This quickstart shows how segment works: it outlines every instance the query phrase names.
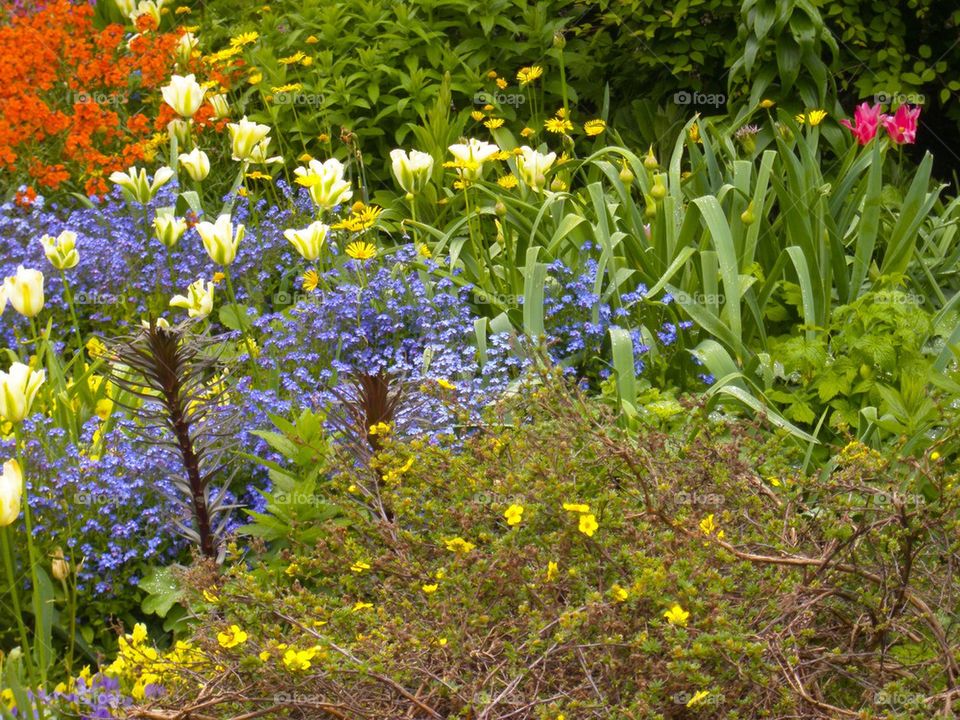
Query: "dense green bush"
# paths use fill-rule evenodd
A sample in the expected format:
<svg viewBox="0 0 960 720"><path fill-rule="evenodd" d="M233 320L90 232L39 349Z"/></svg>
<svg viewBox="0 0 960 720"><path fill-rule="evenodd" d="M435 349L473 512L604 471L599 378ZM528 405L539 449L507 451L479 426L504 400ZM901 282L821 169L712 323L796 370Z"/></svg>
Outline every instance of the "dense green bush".
<svg viewBox="0 0 960 720"><path fill-rule="evenodd" d="M203 701L226 712L272 707L310 714L328 707L350 716L398 717L411 712L432 717L814 717L825 711L863 712L863 717L925 718L956 667L958 581L955 576L958 489L935 461L899 465L855 442L837 454L819 478L806 478L783 465L775 445L763 446L752 429L711 422L692 407L679 433L624 434L603 408L551 381L504 408L489 428L458 440L387 442L370 467L306 448L288 427L291 463L283 471L305 481L271 497L289 524L271 553L236 558L223 576L201 565L180 577L198 619L191 641L201 661L160 671L173 694L162 703L182 708L193 691L192 673L217 666L218 686ZM125 676L133 683L144 668L134 663ZM315 485L317 462L325 470Z"/></svg>

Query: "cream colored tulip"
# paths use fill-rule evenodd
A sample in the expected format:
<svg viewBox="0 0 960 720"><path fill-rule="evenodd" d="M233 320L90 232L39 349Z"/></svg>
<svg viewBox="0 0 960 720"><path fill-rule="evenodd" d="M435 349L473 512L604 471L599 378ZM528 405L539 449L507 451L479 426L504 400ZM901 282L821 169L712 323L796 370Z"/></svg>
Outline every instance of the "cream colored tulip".
<svg viewBox="0 0 960 720"><path fill-rule="evenodd" d="M206 91L195 79L193 73L185 76L172 75L170 84L160 89L165 102L183 118L191 118L202 105Z"/></svg>
<svg viewBox="0 0 960 720"><path fill-rule="evenodd" d="M284 235L302 257L309 261L316 261L320 256L329 230L329 226L317 221L302 230L290 229L284 230Z"/></svg>
<svg viewBox="0 0 960 720"><path fill-rule="evenodd" d="M193 180L199 182L205 179L209 174L210 170L210 163L209 158L206 153L198 148L194 148L190 153L181 153L178 158L180 163L184 168Z"/></svg>
<svg viewBox="0 0 960 720"><path fill-rule="evenodd" d="M17 460L11 459L3 464L3 470L0 476L0 527L10 526L19 517L23 488L23 477L21 468Z"/></svg>
<svg viewBox="0 0 960 720"><path fill-rule="evenodd" d="M233 159L239 161L249 161L258 144L270 133L270 127L249 120L245 116L237 123L231 123L227 126L231 134Z"/></svg>
<svg viewBox="0 0 960 720"><path fill-rule="evenodd" d="M553 152L543 154L527 146L522 146L520 155L516 156L517 171L522 181L530 188L538 192L542 191L546 184L545 174L555 162L557 155Z"/></svg>
<svg viewBox="0 0 960 720"><path fill-rule="evenodd" d="M390 154L393 174L401 188L407 193L414 195L422 191L429 180L434 164L434 159L430 154L412 149L409 153L401 149L393 149Z"/></svg>
<svg viewBox="0 0 960 720"><path fill-rule="evenodd" d="M217 94L207 98L213 109L213 113L211 117L214 120L219 120L228 117L229 113L229 103L225 94Z"/></svg>
<svg viewBox="0 0 960 720"><path fill-rule="evenodd" d="M170 301L170 306L187 309L190 318L205 318L212 312L214 301L214 286L212 282L205 283L201 278L188 287L188 295L175 295Z"/></svg>
<svg viewBox="0 0 960 720"><path fill-rule="evenodd" d="M171 168L165 166L158 169L154 175L153 181L148 183L146 169L130 167L127 173L115 172L110 175L110 180L120 186L127 199L145 205L150 202L158 190L170 180L175 174Z"/></svg>
<svg viewBox="0 0 960 720"><path fill-rule="evenodd" d="M499 146L472 138L465 143L452 144L448 149L458 162L458 171L464 179L473 180L481 179L484 164L500 152Z"/></svg>
<svg viewBox="0 0 960 720"><path fill-rule="evenodd" d="M156 238L164 245L169 248L175 247L187 228L187 223L185 219L176 217L171 213L158 213L155 217L153 223Z"/></svg>
<svg viewBox="0 0 960 720"><path fill-rule="evenodd" d="M75 267L79 262L79 254L75 248L77 236L73 231L65 230L55 239L48 235L41 236L40 240L47 258L56 269L63 270Z"/></svg>
<svg viewBox="0 0 960 720"><path fill-rule="evenodd" d="M16 311L26 317L35 317L42 309L44 305L44 277L42 272L33 269L29 269L19 266L16 275L7 277L4 282L4 290L7 298Z"/></svg>
<svg viewBox="0 0 960 720"><path fill-rule="evenodd" d="M220 215L215 223L203 222L197 224L196 228L210 257L215 263L225 266L230 265L235 259L238 246L245 233L245 226L239 223L235 231L229 215Z"/></svg>
<svg viewBox="0 0 960 720"><path fill-rule="evenodd" d="M301 166L295 169L296 181L307 188L316 205L323 210L329 210L348 201L352 198L352 191L349 184L344 178L344 166L337 160L332 158L322 163L317 160L311 160L306 167Z"/></svg>
<svg viewBox="0 0 960 720"><path fill-rule="evenodd" d="M0 416L12 423L18 423L24 420L28 415L39 389L45 381L45 371L33 371L24 363L14 362L7 373L0 371Z"/></svg>

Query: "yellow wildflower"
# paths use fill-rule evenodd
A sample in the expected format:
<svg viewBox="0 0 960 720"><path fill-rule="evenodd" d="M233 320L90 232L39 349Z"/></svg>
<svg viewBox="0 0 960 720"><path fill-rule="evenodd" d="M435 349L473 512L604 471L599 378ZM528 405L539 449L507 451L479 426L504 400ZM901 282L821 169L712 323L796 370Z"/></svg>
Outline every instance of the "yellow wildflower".
<svg viewBox="0 0 960 720"><path fill-rule="evenodd" d="M629 591L618 584L614 584L611 588L611 594L613 598L616 602L624 602L629 596Z"/></svg>
<svg viewBox="0 0 960 720"><path fill-rule="evenodd" d="M345 251L348 257L357 260L365 261L376 257L377 253L376 247L372 243L361 241L356 241L349 244Z"/></svg>
<svg viewBox="0 0 960 720"><path fill-rule="evenodd" d="M518 183L518 179L513 175L511 174L498 178L497 183L500 186L506 189L511 189L517 187Z"/></svg>
<svg viewBox="0 0 960 720"><path fill-rule="evenodd" d="M594 515L589 513L580 516L578 527L579 531L588 537L592 537L599 526Z"/></svg>
<svg viewBox="0 0 960 720"><path fill-rule="evenodd" d="M305 272L302 277L301 284L302 287L305 292L311 292L315 291L319 284L319 275L316 270L310 269Z"/></svg>
<svg viewBox="0 0 960 720"><path fill-rule="evenodd" d="M503 118L491 118L485 122L484 126L491 130L499 128L503 126L504 122Z"/></svg>
<svg viewBox="0 0 960 720"><path fill-rule="evenodd" d="M466 554L470 552L475 548L474 544L469 542L458 536L454 538L444 541L448 550L455 553Z"/></svg>
<svg viewBox="0 0 960 720"><path fill-rule="evenodd" d="M258 32L254 31L248 31L240 34L232 38L229 44L234 47L241 47L256 42L259 38Z"/></svg>
<svg viewBox="0 0 960 720"><path fill-rule="evenodd" d="M319 42L318 38L314 35L310 35L305 39L305 43L308 44L315 44Z"/></svg>
<svg viewBox="0 0 960 720"><path fill-rule="evenodd" d="M603 133L606 127L605 121L601 119L594 119L586 122L583 127L586 134L591 137L597 136Z"/></svg>
<svg viewBox="0 0 960 720"><path fill-rule="evenodd" d="M763 99L760 103L760 108L768 109L772 107L776 104L774 100L768 99Z"/></svg>
<svg viewBox="0 0 960 720"><path fill-rule="evenodd" d="M455 390L456 386L452 383L445 379L441 378L441 379L436 380L438 386L445 390Z"/></svg>
<svg viewBox="0 0 960 720"><path fill-rule="evenodd" d="M513 526L517 525L522 521L522 517L524 510L523 506L516 504L511 504L504 513L504 518L505 516L508 525Z"/></svg>
<svg viewBox="0 0 960 720"><path fill-rule="evenodd" d="M573 129L573 125L568 119L557 117L545 120L544 126L547 131L556 134L565 134Z"/></svg>
<svg viewBox="0 0 960 720"><path fill-rule="evenodd" d="M279 63L285 65L290 65L300 63L306 56L302 51L298 51L292 55L282 58L278 60Z"/></svg>
<svg viewBox="0 0 960 720"><path fill-rule="evenodd" d="M484 119L485 115L482 111L475 110L471 112L471 117L473 120L478 122Z"/></svg>
<svg viewBox="0 0 960 720"><path fill-rule="evenodd" d="M357 560L353 563L350 568L353 572L357 573L361 573L365 570L369 570L371 567L367 562Z"/></svg>
<svg viewBox="0 0 960 720"><path fill-rule="evenodd" d="M506 79L502 78L497 78L496 83L499 89L505 89L507 88L509 83Z"/></svg>
<svg viewBox="0 0 960 720"><path fill-rule="evenodd" d="M590 506L586 504L568 503L563 503L562 507L565 511L581 513L590 513Z"/></svg>
<svg viewBox="0 0 960 720"><path fill-rule="evenodd" d="M663 613L663 616L669 623L673 625L686 627L690 613L686 611L678 604L674 604L669 610Z"/></svg>
<svg viewBox="0 0 960 720"><path fill-rule="evenodd" d="M392 426L389 424L382 421L368 427L368 434L372 436L384 436L389 435L392 431Z"/></svg>
<svg viewBox="0 0 960 720"><path fill-rule="evenodd" d="M421 586L422 591L427 594L431 594L437 591L439 586L436 582L433 584L425 584Z"/></svg>
<svg viewBox="0 0 960 720"><path fill-rule="evenodd" d="M374 604L359 601L352 607L352 612L359 612L363 610L372 608Z"/></svg>
<svg viewBox="0 0 960 720"><path fill-rule="evenodd" d="M287 649L283 657L283 662L287 669L294 671L302 671L311 668L311 661L317 653L318 648L314 647L303 650L298 650L294 648Z"/></svg>
<svg viewBox="0 0 960 720"><path fill-rule="evenodd" d="M516 77L521 86L525 86L531 83L543 75L543 68L535 65L521 68L518 72Z"/></svg>
<svg viewBox="0 0 960 720"><path fill-rule="evenodd" d="M248 638L248 634L237 625L233 624L226 630L218 633L217 638L221 647L228 648L232 648L246 642Z"/></svg>
<svg viewBox="0 0 960 720"><path fill-rule="evenodd" d="M546 578L547 582L552 582L557 576L559 572L558 563L555 561L548 561L547 571Z"/></svg>
<svg viewBox="0 0 960 720"><path fill-rule="evenodd" d="M529 127L525 127L520 132L521 136L525 138L529 138L536 134L535 130Z"/></svg>
<svg viewBox="0 0 960 720"><path fill-rule="evenodd" d="M690 708L700 703L710 694L709 691L705 691L701 690L696 692L686 703L686 707Z"/></svg>

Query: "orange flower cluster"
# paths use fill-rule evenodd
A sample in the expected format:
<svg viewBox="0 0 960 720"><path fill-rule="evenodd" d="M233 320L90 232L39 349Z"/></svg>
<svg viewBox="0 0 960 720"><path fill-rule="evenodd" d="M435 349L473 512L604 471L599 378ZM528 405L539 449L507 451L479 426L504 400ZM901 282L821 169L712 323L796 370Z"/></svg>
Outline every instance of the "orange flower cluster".
<svg viewBox="0 0 960 720"><path fill-rule="evenodd" d="M36 11L14 16L0 28L0 130L0 169L8 171L17 184L25 182L49 190L81 188L89 195L107 193L108 187L104 178L143 159L160 101L158 87L166 83L174 68L174 51L180 32L158 32L144 25L140 35L126 42L127 28L114 24L100 30L93 25L93 9L88 3L74 4L68 0L52 0Z"/></svg>

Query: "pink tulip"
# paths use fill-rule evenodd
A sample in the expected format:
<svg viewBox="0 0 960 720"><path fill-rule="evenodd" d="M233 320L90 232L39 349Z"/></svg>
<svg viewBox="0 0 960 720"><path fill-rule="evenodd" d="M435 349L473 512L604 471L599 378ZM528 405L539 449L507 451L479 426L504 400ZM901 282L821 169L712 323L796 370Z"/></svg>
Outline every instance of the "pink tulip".
<svg viewBox="0 0 960 720"><path fill-rule="evenodd" d="M916 136L917 124L921 109L919 106L913 107L906 105L901 105L893 115L883 115L881 119L888 134L893 142L897 144L911 144L915 142Z"/></svg>
<svg viewBox="0 0 960 720"><path fill-rule="evenodd" d="M857 106L854 113L854 124L846 119L839 121L849 129L861 145L865 145L876 136L880 122L884 117L881 111L882 107L880 103L872 106L865 102Z"/></svg>

